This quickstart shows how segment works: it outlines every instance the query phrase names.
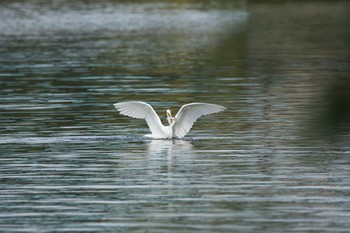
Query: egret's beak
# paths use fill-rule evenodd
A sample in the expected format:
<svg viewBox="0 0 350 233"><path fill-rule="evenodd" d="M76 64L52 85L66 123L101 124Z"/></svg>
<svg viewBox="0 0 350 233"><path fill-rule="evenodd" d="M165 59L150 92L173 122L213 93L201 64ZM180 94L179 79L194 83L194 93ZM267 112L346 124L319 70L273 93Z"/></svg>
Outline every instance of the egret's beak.
<svg viewBox="0 0 350 233"><path fill-rule="evenodd" d="M172 124L174 121L174 119L172 115L170 110L169 109L170 120Z"/></svg>
<svg viewBox="0 0 350 233"><path fill-rule="evenodd" d="M169 124L172 124L173 122L173 118L170 110L168 108L167 113L167 120Z"/></svg>

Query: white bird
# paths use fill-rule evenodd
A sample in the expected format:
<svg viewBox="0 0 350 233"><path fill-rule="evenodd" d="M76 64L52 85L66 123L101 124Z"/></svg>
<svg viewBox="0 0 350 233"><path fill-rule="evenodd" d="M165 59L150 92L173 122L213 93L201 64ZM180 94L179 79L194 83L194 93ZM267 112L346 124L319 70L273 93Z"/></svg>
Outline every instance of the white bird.
<svg viewBox="0 0 350 233"><path fill-rule="evenodd" d="M147 137L157 139L162 139L183 138L190 130L197 119L202 116L226 110L226 108L220 105L215 104L203 103L191 103L183 105L178 112L174 118L169 109L166 110L168 126L164 126L161 122L159 117L152 107L152 106L144 102L134 101L123 102L115 103L114 106L121 114L131 117L141 119L145 119L149 127L152 134L144 135Z"/></svg>

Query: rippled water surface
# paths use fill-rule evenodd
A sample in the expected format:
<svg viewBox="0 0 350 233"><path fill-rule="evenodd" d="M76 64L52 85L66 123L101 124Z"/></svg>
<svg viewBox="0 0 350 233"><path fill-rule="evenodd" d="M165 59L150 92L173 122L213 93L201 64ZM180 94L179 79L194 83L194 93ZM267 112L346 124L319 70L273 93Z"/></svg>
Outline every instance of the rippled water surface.
<svg viewBox="0 0 350 233"><path fill-rule="evenodd" d="M347 232L350 228L350 185L349 80L349 4L345 1L307 1L295 3L248 3L244 1L205 1L201 3L189 1L155 1L134 3L111 1L98 2L92 1L3 1L0 5L0 152L0 232ZM209 102L224 105L227 111L201 118L184 140L147 140L141 136L148 133L146 122L118 115L112 104L124 100L140 100L150 102L165 123L165 109L170 108L175 112L184 104L190 102Z"/></svg>

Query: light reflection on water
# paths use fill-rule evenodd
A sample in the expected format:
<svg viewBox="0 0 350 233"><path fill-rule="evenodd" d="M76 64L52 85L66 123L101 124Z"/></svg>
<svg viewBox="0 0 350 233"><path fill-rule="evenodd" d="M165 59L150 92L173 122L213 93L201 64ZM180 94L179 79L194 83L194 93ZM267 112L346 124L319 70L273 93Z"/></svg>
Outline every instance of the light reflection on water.
<svg viewBox="0 0 350 233"><path fill-rule="evenodd" d="M140 232L311 232L347 232L349 227L349 131L341 131L334 137L323 137L306 126L310 120L320 118L317 114L328 86L349 75L348 44L345 36L347 15L344 10L349 3L330 4L325 3L306 3L302 12L296 4L216 4L212 2L207 4L184 3L180 4L160 3L139 4L113 3L102 5L86 2L75 5L67 2L61 6L33 2L23 3L3 2L0 11L0 62L0 122L1 126L0 201L0 231L42 232L46 231L91 232L121 231ZM145 140L142 135L149 133L146 124L142 121L121 116L114 110L112 104L124 100L143 100L151 103L164 122L165 110L170 107L175 113L183 103L195 101L218 103L224 105L228 110L199 120L186 140ZM329 37L324 33L328 29L336 36ZM323 22L322 28L317 26L317 22Z"/></svg>

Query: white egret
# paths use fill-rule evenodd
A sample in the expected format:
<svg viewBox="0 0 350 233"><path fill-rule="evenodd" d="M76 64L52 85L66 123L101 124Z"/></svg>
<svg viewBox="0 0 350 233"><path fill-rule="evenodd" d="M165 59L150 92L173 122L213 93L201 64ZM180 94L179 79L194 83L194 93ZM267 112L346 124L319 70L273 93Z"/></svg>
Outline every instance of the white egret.
<svg viewBox="0 0 350 233"><path fill-rule="evenodd" d="M190 130L197 119L202 116L223 111L227 108L220 105L215 104L203 103L191 103L183 105L178 112L174 118L169 109L166 110L168 126L164 126L161 122L159 117L152 107L152 106L144 102L134 101L128 101L124 102L115 103L114 106L121 114L131 117L141 119L145 119L149 127L152 134L144 135L147 137L158 139L162 139L183 138Z"/></svg>

